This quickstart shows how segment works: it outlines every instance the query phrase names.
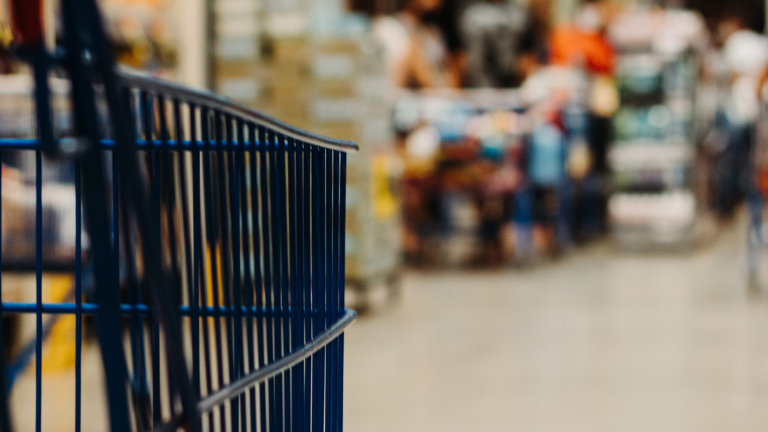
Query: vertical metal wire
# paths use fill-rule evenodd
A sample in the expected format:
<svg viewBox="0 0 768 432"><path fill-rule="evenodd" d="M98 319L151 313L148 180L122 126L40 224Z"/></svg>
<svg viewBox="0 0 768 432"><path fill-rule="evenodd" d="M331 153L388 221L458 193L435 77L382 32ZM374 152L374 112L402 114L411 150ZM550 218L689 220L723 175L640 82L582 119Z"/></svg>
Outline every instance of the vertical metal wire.
<svg viewBox="0 0 768 432"><path fill-rule="evenodd" d="M288 217L288 206L286 188L286 138L281 134L275 134L276 166L275 176L276 180L277 222L277 230L279 236L276 266L279 270L280 279L277 287L281 301L280 308L280 321L278 326L281 330L281 339L279 343L281 347L280 356L281 358L290 353L291 347L290 333L289 288L288 252L287 248L288 242L287 229ZM291 404L291 371L287 370L278 375L278 379L282 379L282 387L283 397L281 401L283 413L282 417L283 425L283 430L287 431L291 430L290 418Z"/></svg>
<svg viewBox="0 0 768 432"><path fill-rule="evenodd" d="M187 301L190 311L189 321L192 358L192 369L191 373L192 387L198 398L200 394L199 381L199 333L197 304L196 299L197 295L194 272L189 207L189 189L187 185L188 178L187 171L187 154L192 152L185 150L183 124L180 102L176 98L173 102L173 107L178 175L178 180L180 187L180 203L182 218L182 235L184 255L184 266L186 271Z"/></svg>
<svg viewBox="0 0 768 432"><path fill-rule="evenodd" d="M207 207L208 198L203 195L208 192L207 184L204 179L208 171L204 154L208 148L209 138L208 120L209 112L207 108L190 105L191 119L191 135L193 146L192 175L193 189L193 225L195 229L195 274L198 297L203 337L203 366L200 371L204 374L204 379L200 378L201 384L205 382L205 393L201 389L201 394L208 394L212 392L211 353L210 329L209 325L210 317L207 307L209 301L207 293L209 287L207 278L206 265L209 261L206 257L206 247L208 243L204 238L203 214ZM207 413L208 431L214 431L214 413ZM200 115L200 137L196 136L198 130L196 120L198 111ZM201 158L204 165L201 174ZM212 253L208 248L208 254ZM199 151L202 146L203 152Z"/></svg>
<svg viewBox="0 0 768 432"><path fill-rule="evenodd" d="M120 213L115 213L115 218L122 216L122 229L124 236L124 255L126 263L126 279L128 299L132 307L129 319L130 348L132 359L132 378L131 383L132 401L134 405L134 417L139 430L149 430L151 426L151 397L149 393L149 385L147 381L143 317L138 313L138 306L141 302L141 292L138 273L133 245L135 240L135 227L126 207L122 205ZM144 122L136 122L136 108L130 103L135 100L129 88L123 88L123 102L126 106L126 112L130 113L136 136L140 136L139 126ZM144 111L141 101L137 106L139 110ZM116 152L112 152L113 158L117 157ZM117 184L113 189L117 194ZM112 168L117 169L116 162ZM115 248L116 254L119 249Z"/></svg>
<svg viewBox="0 0 768 432"><path fill-rule="evenodd" d="M159 179L160 175L160 168L158 158L158 152L155 148L155 112L154 96L145 93L144 114L145 131L147 147L146 151L149 169L149 182L148 182L150 197L155 214L150 214L150 217L155 219L157 223L161 223ZM159 425L162 420L162 402L160 380L160 327L156 316L152 315L149 319L152 331L152 347L151 351L152 375L153 424ZM163 242L159 242L161 249Z"/></svg>
<svg viewBox="0 0 768 432"><path fill-rule="evenodd" d="M331 189L331 194L333 201L331 208L331 212L332 216L330 221L332 242L330 252L332 259L332 282L327 289L331 294L332 301L331 310L331 325L337 321L341 316L340 311L344 306L339 304L340 300L339 290L340 282L343 275L339 273L339 262L341 258L338 253L340 241L340 232L339 221L340 213L339 209L340 203L340 160L338 151L331 151L332 156L333 170ZM336 431L340 430L340 419L338 415L340 403L337 397L339 391L338 380L340 373L338 366L338 360L340 356L338 340L334 340L331 344L332 359L331 364L332 378L332 384L330 396L332 403L332 417L331 430Z"/></svg>
<svg viewBox="0 0 768 432"><path fill-rule="evenodd" d="M266 278L266 241L267 235L265 219L266 198L264 193L266 189L263 172L265 164L265 133L264 128L253 125L251 129L254 139L254 145L251 151L251 184L257 199L252 202L253 209L251 222L254 233L254 245L255 297L256 313L257 355L256 367L262 368L266 359L265 355L266 331L264 308L265 302L264 290L267 285ZM266 431L268 426L267 391L268 383L261 382L259 386L259 426L261 431Z"/></svg>
<svg viewBox="0 0 768 432"><path fill-rule="evenodd" d="M241 240L243 268L243 286L242 293L245 310L245 327L246 331L245 338L246 343L243 373L251 373L255 368L254 344L258 342L254 335L254 315L255 283L252 271L253 261L251 240L255 243L255 237L252 233L251 228L254 234L258 226L249 227L250 215L256 211L254 202L256 186L253 182L248 184L249 174L253 175L251 162L254 154L253 149L255 145L254 138L254 129L250 124L246 125L238 121L238 131L244 135L239 139L240 147L240 156L238 160L239 180L241 185L239 197L240 201ZM243 398L243 429L248 425L253 432L257 432L256 409L256 390L252 386L247 395L248 403L245 407L245 398ZM247 142L245 138L246 132L248 136ZM247 410L248 416L247 420L245 414Z"/></svg>
<svg viewBox="0 0 768 432"><path fill-rule="evenodd" d="M288 157L287 170L287 203L289 207L288 218L289 225L290 278L290 293L291 321L290 325L291 333L291 353L303 344L301 339L303 327L301 322L303 303L297 265L299 244L298 239L298 226L299 221L298 208L298 198L297 189L299 185L297 171L297 156L295 140L290 137L287 141L287 153ZM301 416L303 412L301 389L303 385L303 364L298 364L291 370L291 393L292 397L291 414L291 420L292 430L302 430L301 421Z"/></svg>
<svg viewBox="0 0 768 432"><path fill-rule="evenodd" d="M151 403L146 375L143 318L139 312L138 307L141 302L140 285L138 279L138 272L134 258L135 254L134 250L131 246L135 240L135 227L124 206L121 208L122 224L122 231L125 237L123 242L126 268L126 282L129 302L132 307L129 319L131 356L132 356L132 392L134 408L134 414L139 430L151 430L150 418L151 414Z"/></svg>
<svg viewBox="0 0 768 432"><path fill-rule="evenodd" d="M111 195L112 193L110 230L111 230L113 254L112 257L113 260L112 265L114 278L117 283L116 287L109 287L106 289L115 289L119 287L120 271L120 262L121 258L120 249L119 203L120 195L119 191L118 166L118 153L113 151L111 155ZM130 247L129 246L126 240L126 247Z"/></svg>
<svg viewBox="0 0 768 432"><path fill-rule="evenodd" d="M154 208L159 209L159 199L156 195L157 174L154 161L153 134L154 113L152 96L145 91L139 91L139 102L142 130L145 142L145 155L150 178L148 185L152 200L154 200ZM159 369L159 329L156 320L151 317L147 317L146 319L151 331L151 342L150 356L152 379L152 423L156 425L160 423L160 415L161 411L160 402L160 387L159 382L160 378ZM159 215L149 215L155 218L159 221Z"/></svg>
<svg viewBox="0 0 768 432"><path fill-rule="evenodd" d="M325 173L324 160L324 149L313 148L313 164L314 172L312 190L312 195L314 200L313 209L313 283L313 301L315 312L313 327L313 336L319 335L325 328L325 294L323 289L325 284L325 238L324 234L325 216L324 177ZM313 357L313 407L312 411L313 421L313 430L319 431L324 429L325 377L325 348L320 348Z"/></svg>
<svg viewBox="0 0 768 432"><path fill-rule="evenodd" d="M343 312L345 305L345 285L346 229L346 190L347 168L347 153L340 153L341 161L340 182L339 186L340 194L339 209L340 213L337 222L340 228L340 239L338 249L339 259L339 272L340 276L338 289L340 298L339 311ZM339 354L337 362L339 370L338 383L338 390L336 396L338 399L338 415L339 421L338 428L339 432L343 430L343 414L344 350L344 334L342 333L338 338Z"/></svg>
<svg viewBox="0 0 768 432"><path fill-rule="evenodd" d="M276 133L270 130L268 134L270 178L269 182L270 192L270 230L271 240L270 263L273 277L270 289L273 300L273 313L272 318L274 333L273 345L274 343L273 361L278 360L283 357L283 331L282 318L283 310L281 254L281 236L282 206L280 192L280 163L278 153L279 139ZM275 398L270 402L274 405L275 417L275 431L285 431L284 390L284 374L279 374L274 377L275 389Z"/></svg>
<svg viewBox="0 0 768 432"><path fill-rule="evenodd" d="M184 205L185 232L188 236L185 242L188 249L186 252L188 271L190 318L190 327L192 343L192 358L193 362L192 379L192 385L198 396L201 394L200 363L200 325L199 302L199 265L198 244L199 238L195 230L199 227L196 218L198 210L196 203L199 198L199 173L195 175L195 165L199 160L199 154L197 150L196 123L196 109L194 105L187 103L187 118L189 126L189 141L190 179L185 173L181 175L185 200ZM181 156L187 155L184 150L183 118L179 112L177 128L179 132L178 138ZM187 180L191 180L192 188L191 198L186 196L189 190L186 184ZM186 156L180 164L186 167Z"/></svg>
<svg viewBox="0 0 768 432"><path fill-rule="evenodd" d="M223 161L222 150L225 141L222 114L218 111L213 111L212 116L214 136L212 140L211 177L211 210L213 224L211 231L211 238L215 252L213 267L215 288L213 292L213 297L220 330L217 334L217 350L221 360L218 364L219 374L219 388L223 387L228 381L227 373L231 373L231 356L230 349L231 325L228 314L226 312L224 300L228 294L228 283L224 259L226 248L222 241L226 227L224 202L226 198L225 185L225 165ZM226 424L226 413L230 403L226 402L220 409L222 425Z"/></svg>
<svg viewBox="0 0 768 432"><path fill-rule="evenodd" d="M119 214L122 219L122 230L124 237L124 258L126 262L126 283L129 303L132 307L129 319L130 349L132 361L132 370L131 389L134 408L134 416L139 430L147 430L151 428L150 417L151 404L145 372L146 371L144 353L143 317L139 315L137 306L140 302L140 291L134 253L132 246L134 237L134 225L124 205ZM131 89L123 88L123 101L126 105L126 112L130 112L136 135L140 137L137 123L134 117L135 109L131 103L133 99Z"/></svg>
<svg viewBox="0 0 768 432"><path fill-rule="evenodd" d="M326 171L324 180L326 204L323 209L325 218L323 227L325 234L324 252L326 259L325 263L326 273L324 292L326 299L325 328L329 328L333 324L334 316L334 290L330 287L334 287L334 278L333 265L334 261L333 250L333 183L334 171L332 150L325 150L324 164ZM326 348L326 363L325 406L326 416L325 421L326 431L333 431L333 412L334 401L332 397L334 380L335 342L330 342Z"/></svg>
<svg viewBox="0 0 768 432"><path fill-rule="evenodd" d="M35 421L35 428L36 432L41 432L42 400L42 359L43 325L42 272L42 158L42 152L38 149L35 153L35 262L36 280L36 340L35 344L36 352L35 372L36 380L36 389L35 404L36 408Z"/></svg>
<svg viewBox="0 0 768 432"><path fill-rule="evenodd" d="M75 424L75 432L81 432L82 412L82 322L83 318L82 311L82 230L81 181L81 165L77 161L74 166L75 210L75 318L76 322L75 327Z"/></svg>
<svg viewBox="0 0 768 432"><path fill-rule="evenodd" d="M228 174L227 151L230 130L227 126L227 116L217 113L215 118L217 135L216 140L215 168L216 172L218 214L217 215L218 223L217 244L219 248L217 263L219 267L219 276L221 280L221 291L218 304L223 307L224 333L222 337L223 345L222 350L226 357L227 371L226 378L220 382L220 387L232 382L234 377L233 324L231 290L230 254L228 206L229 178ZM231 401L227 401L223 410L229 407L230 418L233 428L237 423L237 409ZM220 368L224 368L223 363Z"/></svg>
<svg viewBox="0 0 768 432"><path fill-rule="evenodd" d="M211 211L213 197L210 189L211 167L210 155L211 143L211 111L206 107L201 107L200 121L202 145L203 151L201 152L202 164L201 183L203 200L200 204L200 213L206 217L200 220L200 226L205 228L201 233L202 250L201 255L202 262L201 269L201 276L204 286L200 288L201 298L201 307L204 312L203 325L203 335L206 365L205 371L206 377L207 393L212 393L216 388L213 384L213 380L220 377L214 376L213 369L218 369L221 363L219 331L219 324L216 306L212 294L219 288L214 267L216 244L211 240L213 229L211 228L214 216ZM210 431L214 426L216 412L211 412L208 417Z"/></svg>
<svg viewBox="0 0 768 432"><path fill-rule="evenodd" d="M227 157L229 189L229 206L227 210L229 217L229 224L231 243L231 254L227 266L231 268L232 280L233 334L231 382L243 376L242 321L242 305L240 228L240 185L239 162L240 146L242 146L242 131L231 116L227 116L226 119L229 132L227 143ZM233 421L232 430L237 430L246 424L242 417L245 413L244 400L242 393L232 405L232 415Z"/></svg>
<svg viewBox="0 0 768 432"><path fill-rule="evenodd" d="M270 150L272 146L271 133L259 126L260 150L260 191L262 199L261 212L261 231L263 235L263 244L264 296L266 344L266 357L263 364L270 364L275 360L274 331L275 314L274 299L274 291L272 277L273 262L274 256L272 248L273 238L273 232L272 220L270 216L270 207L274 205L270 191L271 175L272 171L270 169L271 160ZM266 401L269 422L266 430L277 431L276 388L276 378L270 378L267 382L267 392Z"/></svg>
<svg viewBox="0 0 768 432"><path fill-rule="evenodd" d="M3 301L2 278L0 276L0 430L4 430L11 431L11 426L10 411L8 403L8 396L6 378L6 365L5 359L6 353L4 349L5 342L2 336L3 335L2 320L4 305ZM2 226L2 200L0 200L0 226ZM2 248L0 248L0 268L2 268L3 257L2 256ZM0 165L2 162L4 153L0 149ZM0 176L0 192L2 189L2 176ZM0 230L0 246L2 243L2 230Z"/></svg>
<svg viewBox="0 0 768 432"><path fill-rule="evenodd" d="M219 257L219 245L217 235L217 216L215 204L216 199L213 184L217 174L212 165L213 152L211 143L220 137L220 127L219 118L216 112L210 113L206 108L205 112L206 116L203 120L205 127L205 151L203 156L205 192L205 216L208 263L210 270L209 276L211 284L210 289L211 297L209 301L213 307L212 314L213 320L214 346L216 365L217 388L223 385L224 381L223 370L223 352L226 348L222 345L222 332L219 295L219 273L218 269ZM224 413L224 407L219 406L216 411L218 415L221 430L226 430L226 421ZM215 137L211 136L209 126L211 120L213 120L216 133Z"/></svg>
<svg viewBox="0 0 768 432"><path fill-rule="evenodd" d="M179 277L176 265L176 251L177 245L175 241L174 222L171 212L173 208L173 193L170 186L172 171L169 159L168 144L168 136L165 97L161 94L157 94L154 99L156 106L156 127L158 143L153 146L155 156L154 161L157 174L154 184L157 196L158 223L160 228L160 238L161 256L168 254L170 268L163 273L165 285L164 289L175 293L179 291L177 285ZM162 368L166 371L165 382L169 389L160 394L161 406L166 406L172 419L174 413L174 401L172 397L177 393L177 383L173 380L167 378L169 373L167 359L167 351L165 358L160 357L158 352L161 361L159 370L162 377ZM158 319L158 331L162 329ZM176 306L179 302L174 302ZM161 410L161 420L163 415Z"/></svg>
<svg viewBox="0 0 768 432"><path fill-rule="evenodd" d="M312 302L312 249L313 241L311 235L312 196L311 192L312 172L312 153L311 146L307 144L302 144L301 157L302 165L300 171L302 178L302 213L300 218L302 227L302 242L300 251L303 258L302 272L305 310L303 315L304 319L304 343L312 339L312 320L314 308ZM310 430L312 425L311 421L312 401L313 357L311 356L305 360L305 377L304 390L305 409L303 417L305 424L304 430Z"/></svg>
<svg viewBox="0 0 768 432"><path fill-rule="evenodd" d="M282 317L283 311L281 261L280 255L281 245L281 198L279 194L279 165L277 152L278 138L274 132L270 130L267 135L270 174L269 178L270 230L271 243L270 258L270 265L272 273L272 284L268 288L271 292L273 313L270 320L273 324L273 351L272 361L279 360L283 355L283 338ZM274 417L274 431L284 431L284 378L281 373L274 377L274 397L270 401L273 407Z"/></svg>
<svg viewBox="0 0 768 432"><path fill-rule="evenodd" d="M167 234L162 237L167 237L171 280L165 289L170 289L176 298L174 304L181 305L182 279L181 268L182 264L179 260L179 254L178 250L179 240L183 240L183 234L179 238L176 209L181 207L180 198L176 192L176 185L181 183L177 179L175 167L181 171L183 168L173 162L181 159L178 153L171 151L170 135L167 111L168 105L164 97L158 96L161 142L160 160L162 169L161 182L158 186L164 196L166 205L164 210L166 218L166 224ZM179 394L179 389L176 380L168 379L169 397L169 410L172 417L176 415L175 395ZM164 364L169 375L174 372L170 369L174 365L170 365L167 356ZM184 249L182 245L182 254Z"/></svg>

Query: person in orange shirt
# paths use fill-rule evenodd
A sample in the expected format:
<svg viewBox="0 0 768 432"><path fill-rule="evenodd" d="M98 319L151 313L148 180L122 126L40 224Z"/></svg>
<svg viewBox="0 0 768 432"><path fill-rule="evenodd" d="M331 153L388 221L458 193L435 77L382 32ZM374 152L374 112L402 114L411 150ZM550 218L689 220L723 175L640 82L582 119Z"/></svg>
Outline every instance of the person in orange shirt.
<svg viewBox="0 0 768 432"><path fill-rule="evenodd" d="M587 2L580 10L574 23L567 23L556 27L552 32L550 45L551 51L550 61L552 65L562 66L583 67L590 73L612 75L614 68L616 55L605 35L605 27L603 23L602 14L594 2Z"/></svg>

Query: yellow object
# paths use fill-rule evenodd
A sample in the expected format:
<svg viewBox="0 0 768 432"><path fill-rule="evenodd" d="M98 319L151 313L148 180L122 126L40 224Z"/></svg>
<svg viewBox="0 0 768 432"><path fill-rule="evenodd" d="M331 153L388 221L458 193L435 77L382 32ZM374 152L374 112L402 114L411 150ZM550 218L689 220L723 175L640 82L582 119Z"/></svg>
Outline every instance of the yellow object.
<svg viewBox="0 0 768 432"><path fill-rule="evenodd" d="M591 91L590 100L590 108L593 113L603 117L610 117L617 111L620 103L618 91L614 79L607 75L598 75L594 80Z"/></svg>
<svg viewBox="0 0 768 432"><path fill-rule="evenodd" d="M393 217L397 210L397 203L390 187L388 157L385 155L380 154L373 156L371 163L371 185L372 207L373 216L380 220L387 220Z"/></svg>
<svg viewBox="0 0 768 432"><path fill-rule="evenodd" d="M566 164L568 172L573 179L583 179L589 171L592 165L592 156L586 142L578 142L572 146L569 152L567 162Z"/></svg>
<svg viewBox="0 0 768 432"><path fill-rule="evenodd" d="M43 373L54 373L64 371L74 367L76 358L76 316L69 314L62 314L53 326L49 335L46 339L43 346L42 369ZM66 298L74 285L74 276L67 274L45 275L45 287L44 302L49 303L61 303L73 301Z"/></svg>
<svg viewBox="0 0 768 432"><path fill-rule="evenodd" d="M0 19L0 46L7 47L9 46L13 39L13 36L9 25L4 21Z"/></svg>
<svg viewBox="0 0 768 432"><path fill-rule="evenodd" d="M223 295L223 287L221 253L219 245L217 244L214 252L215 256L211 259L212 252L211 252L210 248L206 250L206 259L205 263L206 269L206 280L207 284L206 289L206 306L215 306L213 294L213 271L212 263L215 263L217 272L218 296L220 300Z"/></svg>

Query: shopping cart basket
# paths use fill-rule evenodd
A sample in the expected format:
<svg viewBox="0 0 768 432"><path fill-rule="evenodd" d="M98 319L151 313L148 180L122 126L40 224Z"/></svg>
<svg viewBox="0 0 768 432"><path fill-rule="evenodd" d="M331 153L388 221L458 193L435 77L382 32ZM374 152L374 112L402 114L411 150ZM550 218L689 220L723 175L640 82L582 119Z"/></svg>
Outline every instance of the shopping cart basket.
<svg viewBox="0 0 768 432"><path fill-rule="evenodd" d="M11 1L20 54L34 64L37 135L34 139L0 139L0 151L34 153L35 227L34 270L36 285L35 302L10 302L0 298L0 314L32 314L35 318L36 430L41 430L41 347L53 316L76 316L75 431L79 431L82 418L82 317L94 315L103 360L111 430L251 430L341 430L344 329L355 319L354 311L344 309L344 249L346 152L357 150L354 143L321 137L298 129L205 92L195 91L136 73L116 72L94 0L62 0L63 49L51 56L43 47L38 1ZM43 239L44 154L56 156L75 170L75 244L71 268L75 280L69 302L45 303L42 294L42 281L47 262ZM47 84L51 66L62 68L71 82L72 127L62 131L53 128ZM6 384L0 387L0 429L12 431ZM83 297L88 287L83 274L92 272L93 298Z"/></svg>

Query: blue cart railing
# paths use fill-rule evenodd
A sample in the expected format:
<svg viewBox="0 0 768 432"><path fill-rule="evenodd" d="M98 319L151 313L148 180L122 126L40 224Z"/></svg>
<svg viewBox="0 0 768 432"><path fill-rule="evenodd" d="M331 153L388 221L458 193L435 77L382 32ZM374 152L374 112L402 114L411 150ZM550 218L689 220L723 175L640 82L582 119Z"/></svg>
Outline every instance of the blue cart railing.
<svg viewBox="0 0 768 432"><path fill-rule="evenodd" d="M343 331L355 318L355 312L344 308L344 254L346 153L357 149L356 144L314 135L205 92L197 91L132 72L115 72L107 43L68 29L83 28L104 36L94 0L62 0L65 49L59 57L46 53L41 44L20 47L35 68L38 129L35 139L0 139L0 157L23 153L34 154L34 256L0 256L2 276L13 270L2 262L27 262L22 268L35 276L35 301L7 302L0 285L0 312L3 317L34 315L36 333L6 369L0 354L0 375L7 381L0 389L0 430L13 430L13 412L8 408L14 381L34 356L36 426L39 432L44 417L42 359L43 342L58 316L75 316L75 417L71 430L80 431L84 413L82 369L84 318L94 316L107 390L110 430L273 431L339 431L342 427ZM55 269L73 274L73 286L62 302L44 302L42 277L51 264L44 239L43 204L46 170L52 165L73 171L75 245L70 262L55 261ZM72 82L72 125L65 131L55 130L50 121L50 95L46 89L49 64L62 64ZM58 161L43 163L45 154L58 157Z"/></svg>

